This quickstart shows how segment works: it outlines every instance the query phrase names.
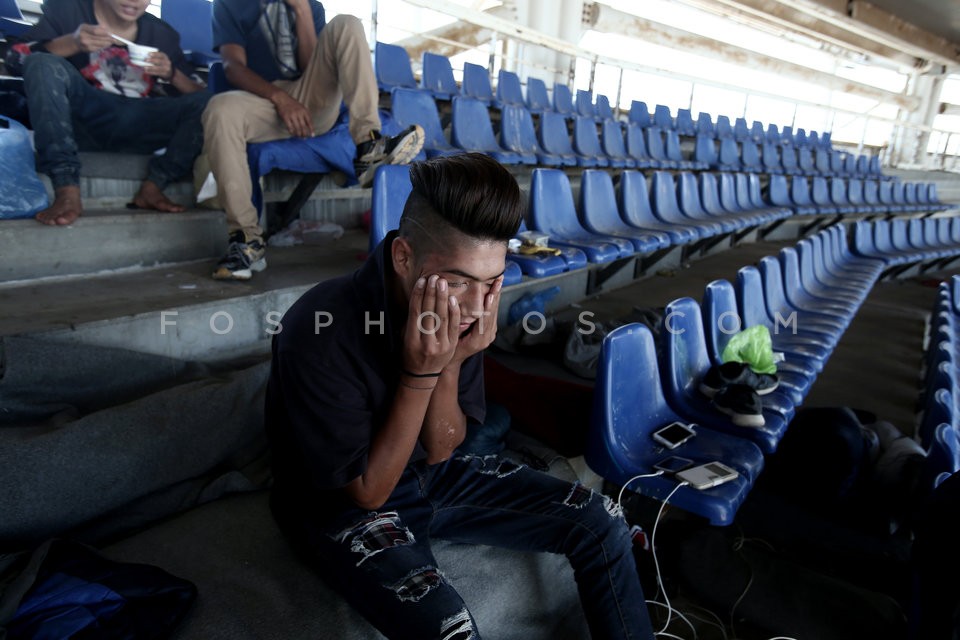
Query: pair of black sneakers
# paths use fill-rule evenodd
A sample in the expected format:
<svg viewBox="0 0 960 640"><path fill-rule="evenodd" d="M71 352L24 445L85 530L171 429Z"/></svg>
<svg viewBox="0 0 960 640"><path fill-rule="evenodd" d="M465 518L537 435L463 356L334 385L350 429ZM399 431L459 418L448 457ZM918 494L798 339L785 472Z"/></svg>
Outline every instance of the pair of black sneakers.
<svg viewBox="0 0 960 640"><path fill-rule="evenodd" d="M716 409L730 417L736 426L758 428L764 426L765 422L762 412L762 402L760 396L768 394L777 388L779 381L776 375L755 373L747 363L730 362L711 367L699 384L700 392L711 398Z"/></svg>

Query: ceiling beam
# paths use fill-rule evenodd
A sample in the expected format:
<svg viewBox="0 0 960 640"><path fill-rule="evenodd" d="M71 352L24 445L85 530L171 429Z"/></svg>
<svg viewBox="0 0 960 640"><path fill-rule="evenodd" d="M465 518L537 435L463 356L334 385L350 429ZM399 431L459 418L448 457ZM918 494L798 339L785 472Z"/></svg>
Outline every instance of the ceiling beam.
<svg viewBox="0 0 960 640"><path fill-rule="evenodd" d="M719 60L742 67L788 77L840 92L861 96L884 103L894 104L906 110L914 110L919 102L916 98L885 90L793 63L781 60L743 48L629 14L599 3L592 3L585 12L585 18L590 28L600 32L620 34L635 39Z"/></svg>

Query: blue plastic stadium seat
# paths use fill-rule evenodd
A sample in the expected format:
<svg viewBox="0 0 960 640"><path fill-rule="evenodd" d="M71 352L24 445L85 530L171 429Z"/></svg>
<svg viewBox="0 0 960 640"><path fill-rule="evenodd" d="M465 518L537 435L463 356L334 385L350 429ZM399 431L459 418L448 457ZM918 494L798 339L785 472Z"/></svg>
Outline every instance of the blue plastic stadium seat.
<svg viewBox="0 0 960 640"><path fill-rule="evenodd" d="M799 146L807 146L807 135L805 129L799 127L794 134L794 145Z"/></svg>
<svg viewBox="0 0 960 640"><path fill-rule="evenodd" d="M817 208L819 214L835 214L839 212L831 199L829 185L826 178L819 176L812 177L812 184L810 196L813 203Z"/></svg>
<svg viewBox="0 0 960 640"><path fill-rule="evenodd" d="M781 128L780 136L780 140L781 144L786 145L794 145L794 138L793 129L791 125L786 125Z"/></svg>
<svg viewBox="0 0 960 640"><path fill-rule="evenodd" d="M817 131L811 130L808 134L807 139L807 143L809 147L814 148L818 148L821 144L820 140L820 136Z"/></svg>
<svg viewBox="0 0 960 640"><path fill-rule="evenodd" d="M219 55L213 51L212 20L212 3L208 0L166 0L161 6L161 18L175 29L180 34L180 45L188 60L194 65L206 67L212 62L220 59ZM0 32L4 32L4 26L0 21ZM0 14L6 15L5 10L0 10Z"/></svg>
<svg viewBox="0 0 960 640"><path fill-rule="evenodd" d="M664 130L671 130L675 128L675 124L669 106L660 104L656 104L655 107L652 125Z"/></svg>
<svg viewBox="0 0 960 640"><path fill-rule="evenodd" d="M522 88L519 76L515 73L501 69L498 75L498 79L495 105L502 109L507 104L523 106L524 102Z"/></svg>
<svg viewBox="0 0 960 640"><path fill-rule="evenodd" d="M842 170L842 174L846 176L851 176L856 175L857 171L857 156L853 154L846 154L844 157L844 162Z"/></svg>
<svg viewBox="0 0 960 640"><path fill-rule="evenodd" d="M487 68L482 66L471 63L464 63L463 78L460 95L478 100L487 105L493 103L493 94L490 82L490 77Z"/></svg>
<svg viewBox="0 0 960 640"><path fill-rule="evenodd" d="M699 304L691 298L680 298L666 305L663 335L663 356L661 360L661 378L667 403L681 415L703 427L730 434L753 442L765 453L773 453L786 429L792 410L786 415L766 406L763 410L765 426L752 428L742 427L733 424L730 417L718 411L707 397L699 392L698 385L712 365L708 352L702 319L702 314Z"/></svg>
<svg viewBox="0 0 960 640"><path fill-rule="evenodd" d="M848 200L857 213L872 213L874 208L866 203L864 193L864 184L862 180L855 178L850 178L847 184L847 196Z"/></svg>
<svg viewBox="0 0 960 640"><path fill-rule="evenodd" d="M717 151L715 139L712 135L705 133L698 133L695 140L694 155L694 160L707 166L713 168L717 167L719 163L719 156Z"/></svg>
<svg viewBox="0 0 960 640"><path fill-rule="evenodd" d="M383 92L388 92L395 87L401 87L417 89L417 85L412 70L410 58L406 50L401 46L384 43L377 41L375 49L374 67L379 89Z"/></svg>
<svg viewBox="0 0 960 640"><path fill-rule="evenodd" d="M706 518L714 525L730 524L763 466L763 455L756 446L746 440L713 431L704 427L697 427L697 436L672 451L666 451L652 439L652 433L665 425L683 418L667 404L657 370L658 358L650 330L643 325L633 324L614 329L604 340L598 368L591 422L588 432L585 459L591 469L612 483L623 484L637 475L652 473L655 462L671 455L679 455L700 463L719 461L737 470L741 476L734 481L703 491L685 487L676 490L670 500L673 505ZM664 500L678 485L668 475L637 480L629 485L631 489L655 499Z"/></svg>
<svg viewBox="0 0 960 640"><path fill-rule="evenodd" d="M684 215L681 210L679 205L676 185L673 176L667 171L656 171L653 176L652 195L651 202L653 212L657 218L666 223L695 228L700 238L716 236L724 232L724 225L716 221L694 220Z"/></svg>
<svg viewBox="0 0 960 640"><path fill-rule="evenodd" d="M630 241L612 237L597 236L584 229L578 220L569 181L562 171L555 169L535 169L532 175L530 191L530 216L533 229L549 235L551 244L577 248L584 252L591 263L605 263L634 254L633 245Z"/></svg>
<svg viewBox="0 0 960 640"><path fill-rule="evenodd" d="M634 171L624 171L621 176L618 192L618 201L620 214L624 222L632 228L666 233L674 245L691 243L701 237L698 229L691 225L669 223L657 218L652 211L645 176L641 173Z"/></svg>
<svg viewBox="0 0 960 640"><path fill-rule="evenodd" d="M521 160L521 156L516 153L504 150L499 144L495 138L486 105L480 100L459 96L453 99L452 123L451 136L453 145L466 151L473 151L485 153L503 164L518 164Z"/></svg>
<svg viewBox="0 0 960 640"><path fill-rule="evenodd" d="M821 175L826 176L833 175L833 171L831 167L831 156L829 151L822 148L815 149L814 166L815 173Z"/></svg>
<svg viewBox="0 0 960 640"><path fill-rule="evenodd" d="M540 145L544 152L561 159L563 166L577 166L578 158L573 150L567 128L565 119L563 115L552 111L545 111L540 118L540 127L538 132Z"/></svg>
<svg viewBox="0 0 960 640"><path fill-rule="evenodd" d="M627 124L626 141L626 150L628 157L634 160L637 168L660 167L659 161L654 160L649 154L644 139L644 130L639 125L632 123Z"/></svg>
<svg viewBox="0 0 960 640"><path fill-rule="evenodd" d="M845 154L836 150L827 152L830 160L830 166L829 173L830 175L839 176L845 173L844 167L845 165Z"/></svg>
<svg viewBox="0 0 960 640"><path fill-rule="evenodd" d="M697 177L689 172L683 172L678 175L678 203L682 212L689 218L695 221L712 221L720 224L723 232L727 233L744 228L751 222L738 216L714 216L705 209L701 201ZM708 176L713 179L712 175Z"/></svg>
<svg viewBox="0 0 960 640"><path fill-rule="evenodd" d="M580 156L589 160L589 166L607 167L608 166L623 167L626 161L622 159L611 159L601 151L595 118L579 115L574 118L573 147L575 152ZM587 167L587 162L582 165Z"/></svg>
<svg viewBox="0 0 960 640"><path fill-rule="evenodd" d="M765 170L756 144L749 140L745 140L740 143L741 149L741 167L743 171L752 172L757 172Z"/></svg>
<svg viewBox="0 0 960 640"><path fill-rule="evenodd" d="M696 127L694 123L690 109L678 109L675 124L676 132L681 136L692 137L696 135L697 131Z"/></svg>
<svg viewBox="0 0 960 640"><path fill-rule="evenodd" d="M715 128L717 138L722 139L734 139L734 133L728 117L724 115L717 116Z"/></svg>
<svg viewBox="0 0 960 640"><path fill-rule="evenodd" d="M21 37L33 24L25 19L16 0L0 0L0 36L9 37Z"/></svg>
<svg viewBox="0 0 960 640"><path fill-rule="evenodd" d="M587 169L581 173L580 208L583 226L591 232L599 236L609 236L626 239L632 242L637 253L651 253L670 244L670 236L660 231L642 231L631 227L624 222L619 213L612 179L609 173L601 170Z"/></svg>
<svg viewBox="0 0 960 640"><path fill-rule="evenodd" d="M794 212L800 215L818 214L820 210L818 206L812 199L810 183L805 176L792 176L791 185L790 197L794 204Z"/></svg>
<svg viewBox="0 0 960 640"><path fill-rule="evenodd" d="M552 109L548 96L547 89L544 81L538 78L529 77L527 80L526 104L529 111L534 114L539 114L545 111Z"/></svg>
<svg viewBox="0 0 960 640"><path fill-rule="evenodd" d="M595 107L597 121L601 121L613 118L613 111L610 104L609 99L606 95L598 94L597 93Z"/></svg>
<svg viewBox="0 0 960 640"><path fill-rule="evenodd" d="M750 132L751 134L751 139L758 144L762 144L767 141L763 125L763 123L759 121L752 121Z"/></svg>
<svg viewBox="0 0 960 640"><path fill-rule="evenodd" d="M696 122L696 135L705 135L711 138L715 138L715 128L710 114L702 111L698 114L698 118Z"/></svg>
<svg viewBox="0 0 960 640"><path fill-rule="evenodd" d="M746 119L742 117L735 118L734 127L734 138L739 141L752 140L751 133L747 125Z"/></svg>
<svg viewBox="0 0 960 640"><path fill-rule="evenodd" d="M563 157L545 152L538 143L531 115L524 107L515 105L507 105L502 109L500 126L501 144L506 150L520 154L523 164L539 164L547 166L563 166Z"/></svg>
<svg viewBox="0 0 960 640"><path fill-rule="evenodd" d="M677 167L683 169L692 169L699 170L709 168L709 164L695 160L687 160L683 157L680 144L680 137L679 131L669 130L665 132L665 151L667 159Z"/></svg>
<svg viewBox="0 0 960 640"><path fill-rule="evenodd" d="M668 158L664 144L663 132L658 126L651 126L644 130L644 139L646 143L646 150L658 167L667 168L679 168L679 163Z"/></svg>
<svg viewBox="0 0 960 640"><path fill-rule="evenodd" d="M596 110L593 101L593 96L592 91L582 90L577 90L576 94L575 109L576 115L592 119L595 119L596 115Z"/></svg>
<svg viewBox="0 0 960 640"><path fill-rule="evenodd" d="M785 153L790 148L783 148L768 142L764 142L762 146L762 168L766 173L776 174L784 173L784 168L781 162L780 151L782 148Z"/></svg>
<svg viewBox="0 0 960 640"><path fill-rule="evenodd" d="M779 130L777 125L773 123L769 123L767 127L765 138L767 141L776 144L781 144L781 138Z"/></svg>
<svg viewBox="0 0 960 640"><path fill-rule="evenodd" d="M804 175L815 175L817 172L813 152L811 148L807 147L808 148L796 148L797 158L797 173Z"/></svg>
<svg viewBox="0 0 960 640"><path fill-rule="evenodd" d="M783 173L790 175L794 175L801 172L798 163L798 151L796 147L783 146L779 149L781 156L781 165Z"/></svg>
<svg viewBox="0 0 960 640"><path fill-rule="evenodd" d="M557 113L561 114L567 118L572 118L576 113L573 102L573 97L570 89L568 85L560 83L555 83L553 89L553 110Z"/></svg>
<svg viewBox="0 0 960 640"><path fill-rule="evenodd" d="M611 159L612 166L619 167L633 168L637 167L637 161L633 158L627 155L627 151L624 143L623 130L619 122L611 119L604 119L601 124L601 146L603 153Z"/></svg>
<svg viewBox="0 0 960 640"><path fill-rule="evenodd" d="M391 230L397 229L407 199L412 189L409 176L409 167L404 165L385 165L377 169L372 190L371 229L368 250L373 251ZM522 274L518 265L509 259L505 262L504 287L520 282Z"/></svg>
<svg viewBox="0 0 960 640"><path fill-rule="evenodd" d="M395 88L391 93L392 116L400 127L405 128L413 124L419 124L424 130L425 138L423 150L428 158L456 154L462 152L447 141L444 135L434 99L428 92L405 88Z"/></svg>
<svg viewBox="0 0 960 640"><path fill-rule="evenodd" d="M851 204L847 195L847 183L844 178L829 178L830 200L835 206L838 212L842 214L853 213L857 210Z"/></svg>
<svg viewBox="0 0 960 640"><path fill-rule="evenodd" d="M643 128L651 126L652 122L648 108L645 102L635 100L631 102L631 106L628 117L629 122Z"/></svg>
<svg viewBox="0 0 960 640"><path fill-rule="evenodd" d="M450 100L454 96L458 95L460 91L454 77L452 67L448 57L424 51L422 58L422 69L421 88L432 93L435 98L443 100Z"/></svg>
<svg viewBox="0 0 960 640"><path fill-rule="evenodd" d="M722 171L736 171L741 169L740 155L736 141L731 137L725 137L720 139L720 146L717 163L714 167Z"/></svg>

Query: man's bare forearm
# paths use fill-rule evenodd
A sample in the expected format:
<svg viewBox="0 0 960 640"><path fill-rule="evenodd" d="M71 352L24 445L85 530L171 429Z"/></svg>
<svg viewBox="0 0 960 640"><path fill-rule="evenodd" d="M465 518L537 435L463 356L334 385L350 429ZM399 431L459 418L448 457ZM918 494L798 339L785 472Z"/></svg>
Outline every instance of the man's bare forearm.
<svg viewBox="0 0 960 640"><path fill-rule="evenodd" d="M443 371L431 398L420 436L421 443L428 454L428 464L434 464L447 460L464 439L466 431L466 418L459 405L459 380L460 364L451 363Z"/></svg>

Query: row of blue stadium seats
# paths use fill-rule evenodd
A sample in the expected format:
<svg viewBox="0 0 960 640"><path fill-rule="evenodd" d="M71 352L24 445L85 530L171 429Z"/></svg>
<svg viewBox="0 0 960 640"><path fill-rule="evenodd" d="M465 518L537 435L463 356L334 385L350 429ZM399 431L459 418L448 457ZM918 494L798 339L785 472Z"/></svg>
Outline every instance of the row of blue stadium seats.
<svg viewBox="0 0 960 640"><path fill-rule="evenodd" d="M458 95L478 99L486 105L501 109L508 105L525 107L535 115L551 112L570 118L579 116L601 121L615 118L608 96L597 93L595 101L593 91L577 90L575 96L567 84L554 83L551 101L545 82L537 78L528 78L525 96L518 74L500 69L495 93L486 67L470 63L464 64L462 85L458 86L448 57L428 52L423 53L421 82L417 84L408 53L401 46L378 42L375 51L375 70L380 91L388 93L397 87L427 91L436 99L449 100ZM643 128L655 126L665 130L676 130L680 136L709 135L715 138L753 139L758 143L767 142L815 148L831 148L830 134L807 133L799 128L795 135L790 125L778 130L777 124L770 124L765 131L761 122L755 121L749 130L745 118L737 118L733 127L727 116L718 116L715 126L709 113L701 112L695 124L689 109L679 109L675 120L668 105L656 105L652 117L645 102L633 100L627 121Z"/></svg>
<svg viewBox="0 0 960 640"><path fill-rule="evenodd" d="M789 423L882 270L882 262L849 255L844 226L835 225L801 242L738 272L735 284L721 279L707 285L701 305L689 297L667 304L658 350L650 329L638 324L623 326L606 337L602 350L586 457L589 466L607 480L621 485L636 474L652 473L654 463L671 454L699 462L720 461L740 472L737 481L704 491L681 488L670 501L717 524L729 524L762 468L764 454L773 454ZM711 367L718 364L726 342L741 328L764 325L771 333L774 350L785 354L785 360L777 365L780 384L774 392L762 396L764 427L737 427L696 390L700 381ZM697 424L697 437L667 453L651 439L651 433L673 420ZM641 479L636 486L641 493L662 499L677 487L675 479L662 476Z"/></svg>
<svg viewBox="0 0 960 640"><path fill-rule="evenodd" d="M828 149L777 145L769 141L758 144L749 139L738 141L733 138L722 138L718 140L708 135L696 134L693 160L717 170L744 170L806 175L840 176L883 179L893 179L882 174L878 156L858 155Z"/></svg>
<svg viewBox="0 0 960 640"><path fill-rule="evenodd" d="M906 183L900 182L836 178L814 177L808 181L808 177L793 175L789 186L786 175L770 175L768 197L771 204L790 208L795 213L801 215L818 214L934 212L950 208L938 200L936 183Z"/></svg>
<svg viewBox="0 0 960 640"><path fill-rule="evenodd" d="M899 219L869 222L859 221L854 225L853 248L857 255L864 257L883 260L885 267L898 267L928 261L950 261L960 256L960 217L943 217L907 220Z"/></svg>
<svg viewBox="0 0 960 640"><path fill-rule="evenodd" d="M510 255L505 285L519 282L522 276L541 278L637 255L647 255L672 246L695 246L702 241L721 238L780 220L791 214L788 209L767 207L760 197L760 176L741 174L722 175L682 173L676 179L669 172L659 171L649 178L636 171L623 171L616 189L611 174L601 170L585 170L581 177L579 213L567 175L557 169L535 169L532 175L529 212L529 229L549 236L549 246L558 250L558 255ZM377 171L373 187L371 249L385 237L388 231L397 227L405 200L411 189L408 168L400 166L384 166ZM520 232L529 230L524 222Z"/></svg>
<svg viewBox="0 0 960 640"><path fill-rule="evenodd" d="M607 335L601 352L586 459L591 468L612 483L623 484L639 475L653 473L656 462L672 454L700 463L720 461L740 472L738 480L704 491L681 487L670 502L708 519L716 525L729 524L763 466L763 455L774 452L795 412L870 291L888 267L906 258L917 263L960 256L960 219L910 221L913 231L909 254L879 245L864 254L861 235L871 238L890 232L887 222L859 222L856 227L855 252L849 249L844 225L834 225L797 244L738 271L735 285L723 279L707 284L701 305L687 297L667 305L658 349L651 331L641 323L621 327ZM735 426L697 393L698 383L712 366L721 363L720 355L733 332L756 325L768 326L775 350L787 356L778 366L778 390L762 397L765 423L761 429ZM960 463L956 438L939 425L934 434L941 449L931 446L928 461L933 468L954 472ZM668 453L653 440L650 434L673 421L697 423L697 436ZM667 476L637 478L637 491L662 501L677 488L677 481ZM956 389L956 370L953 366L949 389ZM957 354L955 341L943 351Z"/></svg>

